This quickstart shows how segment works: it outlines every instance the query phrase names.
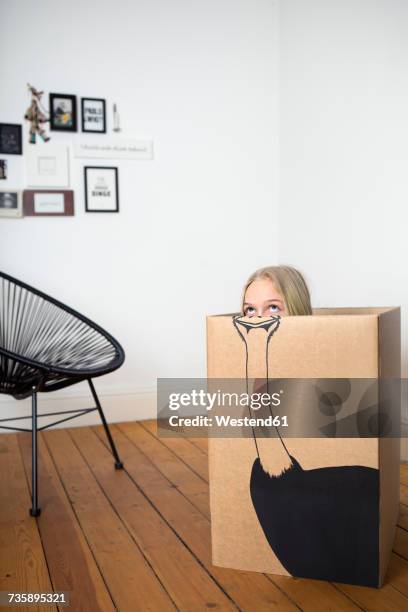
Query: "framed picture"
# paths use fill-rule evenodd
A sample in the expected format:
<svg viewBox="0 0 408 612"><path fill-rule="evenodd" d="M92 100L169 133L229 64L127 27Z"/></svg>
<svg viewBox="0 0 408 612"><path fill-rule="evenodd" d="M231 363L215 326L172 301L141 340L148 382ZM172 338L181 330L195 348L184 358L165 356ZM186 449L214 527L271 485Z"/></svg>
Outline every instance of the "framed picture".
<svg viewBox="0 0 408 612"><path fill-rule="evenodd" d="M17 190L0 190L0 217L22 217L21 192Z"/></svg>
<svg viewBox="0 0 408 612"><path fill-rule="evenodd" d="M102 133L106 133L106 104L104 99L90 98L81 98L82 132Z"/></svg>
<svg viewBox="0 0 408 612"><path fill-rule="evenodd" d="M0 154L13 155L22 155L22 126L19 124L12 124L0 123Z"/></svg>
<svg viewBox="0 0 408 612"><path fill-rule="evenodd" d="M50 111L50 129L56 131L74 132L77 131L77 119L76 96L72 95L50 93L49 97Z"/></svg>
<svg viewBox="0 0 408 612"><path fill-rule="evenodd" d="M24 216L74 216L74 192L71 190L24 190L23 195L23 206Z"/></svg>
<svg viewBox="0 0 408 612"><path fill-rule="evenodd" d="M61 144L47 144L28 145L26 162L27 178L27 185L31 187L48 187L65 188L69 187L69 163L68 146Z"/></svg>
<svg viewBox="0 0 408 612"><path fill-rule="evenodd" d="M7 178L7 160L1 159L0 160L0 180L6 180Z"/></svg>
<svg viewBox="0 0 408 612"><path fill-rule="evenodd" d="M118 174L118 167L100 167L88 166L84 168L85 188L85 208L86 212L119 212Z"/></svg>

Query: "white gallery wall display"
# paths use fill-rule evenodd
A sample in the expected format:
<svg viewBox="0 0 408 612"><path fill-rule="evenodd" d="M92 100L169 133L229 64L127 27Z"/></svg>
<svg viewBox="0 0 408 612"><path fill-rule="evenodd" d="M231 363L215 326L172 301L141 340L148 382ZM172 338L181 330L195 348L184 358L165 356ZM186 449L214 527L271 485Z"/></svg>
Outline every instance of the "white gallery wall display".
<svg viewBox="0 0 408 612"><path fill-rule="evenodd" d="M103 139L103 140L88 138L90 139L78 141L74 143L74 156L80 158L94 158L117 159L153 159L153 141L145 141L121 139Z"/></svg>
<svg viewBox="0 0 408 612"><path fill-rule="evenodd" d="M27 177L27 185L31 187L69 187L69 148L64 144L44 143L46 144L27 145L27 159L26 163Z"/></svg>

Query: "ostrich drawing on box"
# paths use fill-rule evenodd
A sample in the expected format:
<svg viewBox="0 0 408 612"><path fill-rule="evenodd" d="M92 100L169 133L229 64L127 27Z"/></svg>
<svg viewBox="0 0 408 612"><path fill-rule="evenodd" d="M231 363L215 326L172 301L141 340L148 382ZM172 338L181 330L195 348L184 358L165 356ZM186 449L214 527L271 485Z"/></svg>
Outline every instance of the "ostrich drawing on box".
<svg viewBox="0 0 408 612"><path fill-rule="evenodd" d="M268 439L269 449L280 468L273 475L264 469L255 431L253 433L256 455L251 471L249 487L253 506L266 539L280 562L292 576L349 583L377 587L379 580L379 470L361 465L326 467L304 470L294 456L290 453L278 427L274 427L276 436ZM268 350L271 339L284 323L281 317L255 318L234 316L233 323L245 346L247 393L249 384L254 375L255 351L259 351L259 343L251 343L251 332L256 329L264 331L263 344L266 388L269 393L269 373ZM269 405L270 414L274 418L273 407Z"/></svg>

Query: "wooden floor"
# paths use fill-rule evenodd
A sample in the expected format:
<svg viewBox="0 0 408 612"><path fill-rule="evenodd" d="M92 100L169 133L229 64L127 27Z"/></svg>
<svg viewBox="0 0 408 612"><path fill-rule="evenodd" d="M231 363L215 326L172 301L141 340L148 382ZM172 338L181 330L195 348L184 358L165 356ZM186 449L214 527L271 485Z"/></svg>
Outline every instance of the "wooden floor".
<svg viewBox="0 0 408 612"><path fill-rule="evenodd" d="M36 520L28 515L30 502L31 446L29 433L1 434L0 442L0 590L24 592L70 591L70 610L89 612L119 610L124 612L208 609L258 611L262 610L330 612L334 610L358 610L397 611L408 610L408 465L401 465L401 510L394 550L385 585L381 590L223 569L212 566L210 552L210 527L206 441L198 439L174 439L156 438L154 422L143 421L110 426L126 469L115 471L101 426L48 430L41 433L39 443L39 488L42 513ZM49 610L53 608L30 607L26 610Z"/></svg>

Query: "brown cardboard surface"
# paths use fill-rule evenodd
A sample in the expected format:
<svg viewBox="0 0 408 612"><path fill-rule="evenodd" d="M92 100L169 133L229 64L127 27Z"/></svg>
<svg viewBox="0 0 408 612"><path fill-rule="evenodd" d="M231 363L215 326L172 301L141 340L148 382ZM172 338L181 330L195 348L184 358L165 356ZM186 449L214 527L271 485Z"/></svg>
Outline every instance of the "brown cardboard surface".
<svg viewBox="0 0 408 612"><path fill-rule="evenodd" d="M399 482L400 438L379 438L380 494L380 587L383 582L391 554L399 511ZM385 386L388 379L399 379L401 375L400 315L400 309L395 309L382 314L379 318L379 375L384 381ZM397 411L400 417L400 404Z"/></svg>
<svg viewBox="0 0 408 612"><path fill-rule="evenodd" d="M399 307L337 307L333 308L326 307L322 308L317 308L313 309L313 315L319 315L334 314L338 316L345 315L354 315L369 314L373 314L377 315L385 313Z"/></svg>
<svg viewBox="0 0 408 612"><path fill-rule="evenodd" d="M363 307L314 309L313 316L283 317L278 331L270 341L268 353L270 378L377 378L381 372L397 372L399 365L400 311L398 307ZM290 575L274 553L263 532L252 503L248 485L256 453L253 438L229 439L209 438L210 495L213 559L215 565L239 569ZM397 474L399 463L398 440L373 438L317 439L288 438L284 441L289 453L294 456L304 470L341 466L363 466L380 470L380 559L379 584L383 578L391 549L398 505ZM207 316L207 378L245 378L246 373L243 343L232 323L232 315ZM281 474L285 459L278 439L270 438L257 441L263 469L270 474ZM266 377L263 330L251 330L251 349L248 360L248 377L261 378Z"/></svg>
<svg viewBox="0 0 408 612"><path fill-rule="evenodd" d="M339 316L344 315L381 314L399 307L329 307L321 307L319 308L312 308L313 315L322 316L329 314L334 314ZM209 315L211 318L218 317L230 317L240 314L237 312L229 313ZM309 316L308 314L303 316Z"/></svg>

